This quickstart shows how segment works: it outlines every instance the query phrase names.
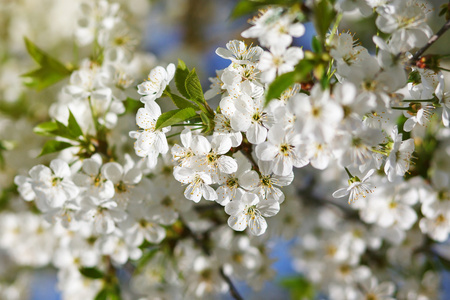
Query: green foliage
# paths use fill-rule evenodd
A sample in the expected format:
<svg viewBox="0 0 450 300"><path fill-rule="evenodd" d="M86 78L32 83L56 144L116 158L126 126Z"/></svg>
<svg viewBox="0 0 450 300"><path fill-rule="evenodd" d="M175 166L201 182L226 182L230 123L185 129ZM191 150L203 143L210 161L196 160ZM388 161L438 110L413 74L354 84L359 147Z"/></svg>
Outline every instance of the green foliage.
<svg viewBox="0 0 450 300"><path fill-rule="evenodd" d="M195 68L190 71L182 60L179 60L177 69L175 73L175 80L176 86L178 90L186 99L172 93L171 94L170 88L166 88L165 92L171 99L178 108L191 108L195 110L201 110L208 114L212 117L213 113L206 102L199 78L196 73ZM191 101L195 103L191 103Z"/></svg>
<svg viewBox="0 0 450 300"><path fill-rule="evenodd" d="M185 96L183 97L189 98L190 97L186 89L185 83L188 76L190 72L186 65L183 61L179 59L178 61L178 65L176 70L174 78L175 78L175 83L177 88L181 95Z"/></svg>
<svg viewBox="0 0 450 300"><path fill-rule="evenodd" d="M333 7L334 1L328 0L319 0L314 2L314 20L313 20L318 37L321 43L324 44L326 35L337 14Z"/></svg>
<svg viewBox="0 0 450 300"><path fill-rule="evenodd" d="M145 252L144 253L137 263L136 272L140 272L148 263L155 255L160 249L159 247L155 247L155 248L150 249Z"/></svg>
<svg viewBox="0 0 450 300"><path fill-rule="evenodd" d="M446 15L445 16L445 18L448 22L450 19L450 2L448 3L442 4L440 7L439 17L440 16Z"/></svg>
<svg viewBox="0 0 450 300"><path fill-rule="evenodd" d="M58 136L72 140L76 141L80 141L83 136L83 133L78 123L73 115L69 109L69 115L68 126L66 126L62 123L58 121L54 121L46 122L40 124L36 126L33 130L36 134L47 136Z"/></svg>
<svg viewBox="0 0 450 300"><path fill-rule="evenodd" d="M181 109L184 108L192 108L199 111L200 107L186 99L175 94L171 93L169 87L167 87L165 91L165 95L167 95L172 101L175 105L177 107Z"/></svg>
<svg viewBox="0 0 450 300"><path fill-rule="evenodd" d="M123 103L125 107L125 114L129 113L130 114L135 114L140 107L142 106L142 102L141 102L138 100L128 97L127 98Z"/></svg>
<svg viewBox="0 0 450 300"><path fill-rule="evenodd" d="M157 121L155 126L155 130L176 124L187 120L198 115L197 114L196 112L193 108L189 107L188 108L178 109L169 111L162 114L160 116Z"/></svg>
<svg viewBox="0 0 450 300"><path fill-rule="evenodd" d="M280 97L282 93L292 85L295 83L295 71L293 71L281 75L275 78L275 79L270 85L266 94L266 99L265 103L266 105L272 100Z"/></svg>
<svg viewBox="0 0 450 300"><path fill-rule="evenodd" d="M39 157L48 154L58 152L67 148L74 146L70 143L60 141L52 140L51 140L46 142L40 154L39 153Z"/></svg>
<svg viewBox="0 0 450 300"><path fill-rule="evenodd" d="M94 267L83 267L79 269L79 272L85 277L92 279L97 279L104 278L105 276L105 274L101 271L98 269Z"/></svg>
<svg viewBox="0 0 450 300"><path fill-rule="evenodd" d="M55 133L58 129L58 126L56 122L54 121L48 121L50 122L46 122L38 124L37 126L33 128L34 133L45 136L55 136L54 131Z"/></svg>
<svg viewBox="0 0 450 300"><path fill-rule="evenodd" d="M83 136L83 133L80 126L79 125L71 111L69 110L68 128L72 136L78 139L81 136Z"/></svg>
<svg viewBox="0 0 450 300"><path fill-rule="evenodd" d="M235 19L245 15L251 14L257 12L258 10L270 5L274 5L288 7L298 3L303 2L299 0L241 0L235 7L231 14L231 18Z"/></svg>
<svg viewBox="0 0 450 300"><path fill-rule="evenodd" d="M283 74L277 77L270 85L266 94L266 105L272 100L280 97L283 92L295 83L299 83L304 82L310 80L310 74L314 67L315 67L314 62L308 59L302 59L296 67L294 71Z"/></svg>
<svg viewBox="0 0 450 300"><path fill-rule="evenodd" d="M209 115L203 112L200 115L202 121L205 126L205 127L202 132L207 133L211 132L214 128L214 121L213 119L209 117Z"/></svg>
<svg viewBox="0 0 450 300"><path fill-rule="evenodd" d="M191 71L190 71L186 78L185 87L190 99L199 105L202 106L206 103L201 85L200 81L196 73L195 68Z"/></svg>
<svg viewBox="0 0 450 300"><path fill-rule="evenodd" d="M311 44L312 46L312 50L316 53L322 53L323 51L322 45L321 44L317 36L313 36Z"/></svg>
<svg viewBox="0 0 450 300"><path fill-rule="evenodd" d="M27 77L30 79L25 84L29 87L41 90L67 77L71 74L71 70L67 68L60 62L49 55L43 51L28 39L25 37L24 39L27 50L31 57L39 64L40 68L34 70L22 75L22 77Z"/></svg>
<svg viewBox="0 0 450 300"><path fill-rule="evenodd" d="M121 299L120 292L120 287L117 285L107 285L98 293L94 299L95 300L119 300Z"/></svg>
<svg viewBox="0 0 450 300"><path fill-rule="evenodd" d="M5 164L4 156L3 155L3 151L9 151L15 148L16 145L15 145L14 141L4 140L0 140L0 168L4 168Z"/></svg>
<svg viewBox="0 0 450 300"><path fill-rule="evenodd" d="M408 83L420 84L421 82L421 76L419 72L420 71L415 70L411 72L410 71L408 78Z"/></svg>
<svg viewBox="0 0 450 300"><path fill-rule="evenodd" d="M37 134L45 136L57 136L61 137L78 142L83 142L84 138L82 130L71 111L69 109L69 118L67 127L62 122L56 121L45 122L38 125L32 130ZM42 156L46 154L57 152L76 145L70 143L61 141L52 140L46 142L39 156Z"/></svg>
<svg viewBox="0 0 450 300"><path fill-rule="evenodd" d="M290 277L283 279L280 283L281 286L289 290L292 300L298 300L311 299L311 300L315 298L315 293L313 285L307 280L301 276L293 276L295 277Z"/></svg>

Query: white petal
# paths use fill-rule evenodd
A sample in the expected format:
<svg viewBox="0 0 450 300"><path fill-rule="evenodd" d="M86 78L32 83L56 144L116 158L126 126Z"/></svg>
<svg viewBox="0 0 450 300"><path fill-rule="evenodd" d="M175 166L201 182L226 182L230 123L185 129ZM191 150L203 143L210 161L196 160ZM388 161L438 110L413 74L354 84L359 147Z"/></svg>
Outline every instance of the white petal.
<svg viewBox="0 0 450 300"><path fill-rule="evenodd" d="M184 195L186 198L187 199L191 200L197 203L201 200L202 194L202 189L198 187L194 186L192 183L188 185L185 190Z"/></svg>
<svg viewBox="0 0 450 300"><path fill-rule="evenodd" d="M228 225L233 229L237 231L244 231L247 226L247 219L245 214L242 213L236 216L230 216L228 219Z"/></svg>
<svg viewBox="0 0 450 300"><path fill-rule="evenodd" d="M224 173L227 174L235 173L237 170L238 166L236 160L231 157L223 155L222 156L221 155L217 161L218 163L219 170Z"/></svg>
<svg viewBox="0 0 450 300"><path fill-rule="evenodd" d="M247 137L249 142L253 144L259 144L265 141L265 140L267 136L267 129L262 126L263 125L255 124L251 124L247 131Z"/></svg>
<svg viewBox="0 0 450 300"><path fill-rule="evenodd" d="M256 171L255 171L252 170L245 173L238 178L239 182L239 183L243 188L248 190L252 190L257 187L258 184L260 179L259 176Z"/></svg>
<svg viewBox="0 0 450 300"><path fill-rule="evenodd" d="M345 196L349 194L349 192L348 188L343 188L339 189L332 194L333 197L336 198L340 198Z"/></svg>
<svg viewBox="0 0 450 300"><path fill-rule="evenodd" d="M122 179L123 175L123 167L119 164L115 162L110 162L105 164L102 168L102 175L106 178L110 180L115 184L119 183Z"/></svg>
<svg viewBox="0 0 450 300"><path fill-rule="evenodd" d="M271 161L275 158L279 151L277 146L269 142L264 142L264 143L257 145L255 149L256 156L261 160L266 161ZM270 131L269 134L270 136Z"/></svg>
<svg viewBox="0 0 450 300"><path fill-rule="evenodd" d="M256 206L264 217L271 217L277 214L280 210L280 205L278 201L275 201L263 200Z"/></svg>
<svg viewBox="0 0 450 300"><path fill-rule="evenodd" d="M238 200L233 200L225 206L225 212L230 215L237 215L242 212L245 205L240 201Z"/></svg>
<svg viewBox="0 0 450 300"><path fill-rule="evenodd" d="M260 216L256 216L255 218L250 218L248 226L249 226L250 230L251 233L256 236L262 235L266 231L267 227L267 223L265 219L264 218Z"/></svg>
<svg viewBox="0 0 450 300"><path fill-rule="evenodd" d="M213 201L217 199L218 199L218 197L216 191L208 185L204 185L203 190L202 188L202 193L203 197L207 200Z"/></svg>
<svg viewBox="0 0 450 300"><path fill-rule="evenodd" d="M64 161L60 159L55 159L50 162L50 167L53 171L56 177L61 178L70 177L71 173L70 169L67 163Z"/></svg>

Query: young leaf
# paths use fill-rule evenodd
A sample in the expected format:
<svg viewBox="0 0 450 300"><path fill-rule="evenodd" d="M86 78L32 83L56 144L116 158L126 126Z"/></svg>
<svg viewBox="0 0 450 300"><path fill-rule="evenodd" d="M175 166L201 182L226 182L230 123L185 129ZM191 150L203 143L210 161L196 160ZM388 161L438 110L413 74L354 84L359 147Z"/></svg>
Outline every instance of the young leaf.
<svg viewBox="0 0 450 300"><path fill-rule="evenodd" d="M274 99L279 98L284 91L288 88L295 83L295 71L293 71L281 75L275 78L275 79L270 85L266 94L266 98L265 105L268 105L269 102Z"/></svg>
<svg viewBox="0 0 450 300"><path fill-rule="evenodd" d="M66 138L72 140L78 140L79 135L75 135L75 133L73 132L66 126L62 123L56 120L55 119L55 123L57 124L58 129L55 131L53 131L53 134L58 136Z"/></svg>
<svg viewBox="0 0 450 300"><path fill-rule="evenodd" d="M170 91L166 90L165 92L166 94L173 102L178 108L192 108L196 110L199 110L199 107L195 104L175 94L172 94Z"/></svg>
<svg viewBox="0 0 450 300"><path fill-rule="evenodd" d="M202 112L200 115L202 121L204 125L206 125L202 132L207 133L208 133L214 129L214 122L206 113Z"/></svg>
<svg viewBox="0 0 450 300"><path fill-rule="evenodd" d="M41 123L34 127L33 129L34 133L41 135L48 136L53 136L55 135L53 132L58 130L58 126L55 121L51 121L47 122Z"/></svg>
<svg viewBox="0 0 450 300"><path fill-rule="evenodd" d="M256 0L250 1L252 0L241 0L235 7L232 12L230 17L233 19L239 18L239 17L254 13L263 8L267 6L273 5L284 6L288 7L293 5L293 4L300 1L296 0Z"/></svg>
<svg viewBox="0 0 450 300"><path fill-rule="evenodd" d="M303 277L301 276L294 276L292 277L284 278L280 283L281 286L289 290L291 295L291 299L313 299L315 298L315 294L314 287L310 282Z"/></svg>
<svg viewBox="0 0 450 300"><path fill-rule="evenodd" d="M204 104L206 102L204 96L200 81L196 73L194 68L193 70L189 72L188 76L186 78L185 86L190 99L200 105Z"/></svg>
<svg viewBox="0 0 450 300"><path fill-rule="evenodd" d="M235 7L231 15L231 18L235 19L245 15L250 14L256 12L261 5L261 4L246 0L241 0Z"/></svg>
<svg viewBox="0 0 450 300"><path fill-rule="evenodd" d="M272 100L280 97L283 92L293 84L303 82L309 80L309 76L315 65L314 62L307 59L304 59L299 62L295 68L294 71L283 74L277 77L270 85L266 94L266 99L265 106Z"/></svg>
<svg viewBox="0 0 450 300"><path fill-rule="evenodd" d="M106 287L99 291L99 293L95 296L94 300L108 300L108 296L109 292L107 288Z"/></svg>
<svg viewBox="0 0 450 300"><path fill-rule="evenodd" d="M3 156L3 151L9 151L15 148L16 145L14 141L6 140L0 140L0 168L4 168L5 164L5 160ZM1 204L0 206L1 208Z"/></svg>
<svg viewBox="0 0 450 300"><path fill-rule="evenodd" d="M189 74L189 70L186 65L183 61L179 59L178 61L178 65L175 74L175 83L177 88L181 95L182 95L187 98L189 98L189 95L186 89L186 84L185 86L186 78L187 78Z"/></svg>
<svg viewBox="0 0 450 300"><path fill-rule="evenodd" d="M314 16L315 14L314 23L315 27L318 34L319 39L322 44L324 44L326 35L337 13L336 13L330 0L319 0L314 2Z"/></svg>
<svg viewBox="0 0 450 300"><path fill-rule="evenodd" d="M83 133L80 127L75 118L70 110L69 109L69 114L68 127L69 131L74 135L72 136L78 137L83 135Z"/></svg>
<svg viewBox="0 0 450 300"><path fill-rule="evenodd" d="M155 255L161 249L157 248L152 248L154 249L150 249L142 255L142 257L138 260L137 265L137 269L135 270L139 271L143 269Z"/></svg>
<svg viewBox="0 0 450 300"><path fill-rule="evenodd" d="M160 116L157 121L155 126L155 130L176 124L187 120L197 115L196 111L193 108L189 107L190 108L179 109L166 112L160 115Z"/></svg>
<svg viewBox="0 0 450 300"><path fill-rule="evenodd" d="M101 271L98 269L94 267L83 267L79 269L79 272L85 277L93 279L97 279L104 278L105 274Z"/></svg>
<svg viewBox="0 0 450 300"><path fill-rule="evenodd" d="M64 149L75 146L69 143L60 141L52 140L46 142L39 156L40 157L47 154L58 152Z"/></svg>
<svg viewBox="0 0 450 300"><path fill-rule="evenodd" d="M137 110L141 107L142 107L142 102L141 102L138 100L128 97L124 102L125 110L124 114L131 113L136 114Z"/></svg>
<svg viewBox="0 0 450 300"><path fill-rule="evenodd" d="M29 54L39 65L41 67L22 75L22 77L27 77L31 80L25 83L27 86L41 90L63 79L71 74L71 71L66 68L62 63L55 59L51 57L46 53L39 48L33 43L29 39L25 38L25 44Z"/></svg>
<svg viewBox="0 0 450 300"><path fill-rule="evenodd" d="M313 36L311 46L312 44L312 50L316 53L320 53L324 50L322 50L322 46L320 42L317 37L318 36Z"/></svg>

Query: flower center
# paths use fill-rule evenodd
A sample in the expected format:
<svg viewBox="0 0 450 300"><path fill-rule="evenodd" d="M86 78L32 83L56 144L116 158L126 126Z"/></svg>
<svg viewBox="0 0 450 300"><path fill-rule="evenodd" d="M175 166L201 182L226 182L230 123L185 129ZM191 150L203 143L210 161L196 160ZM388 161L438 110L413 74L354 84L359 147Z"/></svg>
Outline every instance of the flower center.
<svg viewBox="0 0 450 300"><path fill-rule="evenodd" d="M127 191L128 189L127 185L122 181L120 181L115 187L115 191L118 193L123 193Z"/></svg>
<svg viewBox="0 0 450 300"><path fill-rule="evenodd" d="M295 146L289 145L285 143L286 144L281 144L280 147L280 153L284 155L285 156L289 156L289 155L291 151L294 147Z"/></svg>
<svg viewBox="0 0 450 300"><path fill-rule="evenodd" d="M233 188L237 187L238 185L238 179L234 177L230 178L229 178L226 183L228 187Z"/></svg>
<svg viewBox="0 0 450 300"><path fill-rule="evenodd" d="M263 186L272 187L272 184L270 176L262 176L260 181Z"/></svg>

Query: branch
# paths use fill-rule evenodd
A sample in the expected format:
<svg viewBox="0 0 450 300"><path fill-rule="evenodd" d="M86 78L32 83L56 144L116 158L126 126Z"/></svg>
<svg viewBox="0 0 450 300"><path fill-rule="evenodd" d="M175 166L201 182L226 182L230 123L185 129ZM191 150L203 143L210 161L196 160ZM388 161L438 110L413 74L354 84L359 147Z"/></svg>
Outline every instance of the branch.
<svg viewBox="0 0 450 300"><path fill-rule="evenodd" d="M220 274L222 277L227 283L229 287L231 296L235 299L238 300L243 300L242 296L239 293L229 277L224 273L223 267L220 267Z"/></svg>
<svg viewBox="0 0 450 300"><path fill-rule="evenodd" d="M228 285L230 292L231 295L234 299L239 300L243 300L242 296L240 294L234 285L229 276L225 274L222 265L219 269L219 272L221 276ZM191 230L184 221L180 219L183 223L186 230L189 236L191 236L194 241L202 250L206 255L210 256L211 252L209 248L205 246L204 239L199 238L194 232L191 231Z"/></svg>
<svg viewBox="0 0 450 300"><path fill-rule="evenodd" d="M417 61L420 56L433 44L449 29L450 29L450 20L448 20L438 32L430 38L426 45L422 48L418 50L410 60L413 61Z"/></svg>

